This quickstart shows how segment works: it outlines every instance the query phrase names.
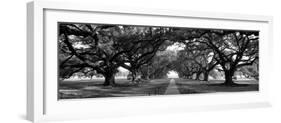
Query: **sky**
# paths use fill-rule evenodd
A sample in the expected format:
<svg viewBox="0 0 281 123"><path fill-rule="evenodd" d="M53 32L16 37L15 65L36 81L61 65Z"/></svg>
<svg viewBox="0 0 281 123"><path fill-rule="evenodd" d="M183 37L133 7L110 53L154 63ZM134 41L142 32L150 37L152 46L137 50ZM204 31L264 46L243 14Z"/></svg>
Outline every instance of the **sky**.
<svg viewBox="0 0 281 123"><path fill-rule="evenodd" d="M176 51L183 50L184 49L184 45L179 43L175 43L172 45L168 46L166 50Z"/></svg>

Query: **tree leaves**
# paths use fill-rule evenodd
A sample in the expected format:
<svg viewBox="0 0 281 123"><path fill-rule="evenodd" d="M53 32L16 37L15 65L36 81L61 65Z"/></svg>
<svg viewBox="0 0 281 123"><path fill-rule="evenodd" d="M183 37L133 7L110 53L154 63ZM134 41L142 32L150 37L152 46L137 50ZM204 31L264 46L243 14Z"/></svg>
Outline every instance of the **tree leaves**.
<svg viewBox="0 0 281 123"><path fill-rule="evenodd" d="M218 65L224 70L235 70L246 65L251 65L258 60L259 46L258 48L259 35L258 31L225 30L219 29L205 29L187 28L165 27L139 26L120 25L100 24L87 24L65 23L59 23L58 51L60 71L60 78L66 78L71 77L74 73L79 72L86 74L84 75L91 73L91 76L98 74L105 74L109 72L117 72L118 67L123 67L134 73L141 71L142 67L154 64L154 66L149 68L152 71L165 71L173 69L184 76L189 76L196 72L209 71ZM168 54L159 55L160 52L166 52L167 47L177 43L181 45L185 45L184 49L178 52L175 56L176 60L171 60L173 61L161 57L170 57L175 55ZM164 66L169 69L164 70ZM158 61L162 63L157 64Z"/></svg>

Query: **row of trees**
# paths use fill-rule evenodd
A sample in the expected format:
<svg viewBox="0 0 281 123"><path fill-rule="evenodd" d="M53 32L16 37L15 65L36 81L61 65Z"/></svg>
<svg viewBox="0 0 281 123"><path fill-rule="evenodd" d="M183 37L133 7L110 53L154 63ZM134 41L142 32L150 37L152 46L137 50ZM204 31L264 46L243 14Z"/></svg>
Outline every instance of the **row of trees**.
<svg viewBox="0 0 281 123"><path fill-rule="evenodd" d="M143 78L163 78L169 70L174 70L178 72L181 77L189 77L194 74L200 75L203 74L207 82L210 71L216 68L224 72L225 76L225 84L230 85L234 84L232 78L236 70L247 70L242 66L248 66L258 62L258 45L259 35L258 31L242 31L199 29L179 28L163 27L154 27L115 25L81 24L63 23L59 23L59 77L62 79L68 78L78 72L92 76L98 74L104 76L105 80L104 85L114 85L115 81L114 77L120 66L130 71L132 75L132 81L134 81L137 74L141 74ZM167 47L176 43L184 45L184 49L178 52L169 52L165 51Z"/></svg>
<svg viewBox="0 0 281 123"><path fill-rule="evenodd" d="M183 59L178 61L178 67L177 71L184 76L190 77L195 72L198 78L202 72L204 76L204 80L208 80L208 76L210 71L217 67L217 69L224 72L225 80L225 85L231 85L235 84L233 81L233 76L236 71L241 70L245 66L251 66L258 63L258 51L259 31L245 31L223 30L191 30L187 33L192 33L196 34L191 36L183 36L186 34L186 30L183 29L179 36L181 40L180 42L186 45L185 49L179 53L179 59Z"/></svg>
<svg viewBox="0 0 281 123"><path fill-rule="evenodd" d="M157 52L157 53L154 57L149 63L141 67L139 74L140 73L143 79L152 79L167 78L167 73L172 70L173 70L173 64L175 60L176 62L177 56L176 58L176 53L177 52L173 51L166 50L164 51Z"/></svg>
<svg viewBox="0 0 281 123"><path fill-rule="evenodd" d="M174 70L178 72L180 77L189 78L189 79L193 77L194 73L196 77L194 78L197 80L199 80L200 75L203 74L204 79L202 80L207 81L208 81L209 72L213 70L216 65L217 67L218 63L215 59L214 54L214 53L212 50L207 47L206 47L203 45L197 45L189 44L189 46L186 46L186 48L178 53L178 57L177 61L174 62Z"/></svg>
<svg viewBox="0 0 281 123"><path fill-rule="evenodd" d="M128 70L132 73L134 79L138 70L141 66L147 64L155 56L156 52L165 49L164 45L168 38L166 34L170 31L169 28L155 27L143 27L129 26L107 25L81 24L60 23L59 26L59 74L61 79L69 78L75 73L80 72L86 75L90 72L103 75L105 79L104 85L114 85L115 81L114 77L117 72L119 67L122 67Z"/></svg>

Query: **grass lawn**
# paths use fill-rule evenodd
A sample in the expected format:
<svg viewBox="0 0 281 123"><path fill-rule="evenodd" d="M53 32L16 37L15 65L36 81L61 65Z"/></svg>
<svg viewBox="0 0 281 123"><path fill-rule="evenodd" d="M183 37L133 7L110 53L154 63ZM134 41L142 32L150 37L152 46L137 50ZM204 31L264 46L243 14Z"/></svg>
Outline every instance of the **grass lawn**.
<svg viewBox="0 0 281 123"><path fill-rule="evenodd" d="M176 84L181 94L201 93L205 93L220 92L232 92L251 91L257 91L259 90L258 85L258 81L252 80L240 80L234 82L240 85L230 86L231 87L227 86L221 85L224 81L225 80L210 80L209 82L193 80L179 79L174 79L176 80Z"/></svg>
<svg viewBox="0 0 281 123"><path fill-rule="evenodd" d="M124 79L116 79L116 86L104 86L102 85L104 81L103 79L95 79L97 80L71 81L60 81L59 84L59 99L67 99L84 98L88 98L109 97L115 97L136 96L157 95L162 95L164 94L166 89L169 84L169 79L159 79L147 81L144 82L139 84L133 84L129 82L131 81Z"/></svg>
<svg viewBox="0 0 281 123"><path fill-rule="evenodd" d="M157 79L143 82L139 84L130 83L130 81L125 79L116 79L116 86L103 86L104 79L93 79L95 80L71 81L59 81L59 99L67 99L88 98L111 97L118 97L139 96L160 95L164 95L166 90L169 85L170 79ZM223 80L212 80L207 82L203 81L192 80L182 79L174 79L178 90L180 94L206 93L223 92L230 92L253 91L258 91L258 81L250 80L242 80L236 81L234 82L240 85L230 86L225 86L221 84L225 81Z"/></svg>

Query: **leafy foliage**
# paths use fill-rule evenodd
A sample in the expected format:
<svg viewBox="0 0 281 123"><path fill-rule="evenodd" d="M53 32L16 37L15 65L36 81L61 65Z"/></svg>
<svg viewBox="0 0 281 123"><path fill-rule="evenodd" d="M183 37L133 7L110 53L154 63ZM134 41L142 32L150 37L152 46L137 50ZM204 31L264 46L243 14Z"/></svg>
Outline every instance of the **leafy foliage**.
<svg viewBox="0 0 281 123"><path fill-rule="evenodd" d="M168 27L136 26L119 25L85 24L63 23L59 23L58 51L59 61L59 75L60 79L65 79L79 73L84 76L92 77L101 75L105 77L105 85L114 85L114 75L119 72L117 68L122 67L130 71L132 75L133 82L137 74L141 74L145 78L164 78L170 70L174 70L178 73L180 77L187 78L191 78L195 74L197 79L203 74L204 80L208 81L209 74L212 70L212 75L216 75L213 70L216 69L224 73L226 84L233 84L232 78L235 72L239 71L257 79L258 79L258 69L251 67L254 64L258 64L259 49L258 45L259 39L259 31L249 31L210 29L200 29ZM166 48L176 43L184 45L184 49L177 51L170 51Z"/></svg>

